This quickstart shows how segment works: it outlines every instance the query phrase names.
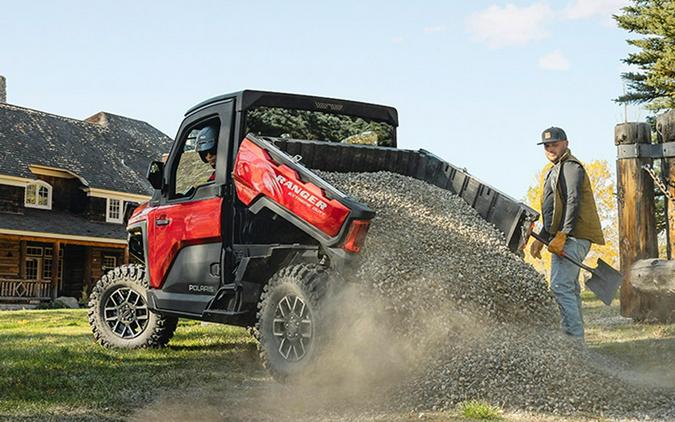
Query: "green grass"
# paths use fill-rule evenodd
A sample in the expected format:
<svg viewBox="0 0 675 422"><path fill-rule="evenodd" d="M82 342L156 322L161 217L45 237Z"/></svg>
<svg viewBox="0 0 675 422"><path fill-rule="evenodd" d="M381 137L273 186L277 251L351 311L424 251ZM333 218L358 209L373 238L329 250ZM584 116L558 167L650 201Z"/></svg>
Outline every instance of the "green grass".
<svg viewBox="0 0 675 422"><path fill-rule="evenodd" d="M586 337L587 343L592 350L621 361L637 375L651 383L675 389L675 379L673 375L675 371L675 324L651 323L635 323L631 320L620 316L619 301L615 300L610 307L597 300L591 292L583 292L582 297L584 317L586 324Z"/></svg>
<svg viewBox="0 0 675 422"><path fill-rule="evenodd" d="M190 389L205 389L215 397L233 397L232 388L239 389L244 381L269 376L260 366L252 337L244 329L215 324L203 325L199 322L182 320L168 348L157 350L141 350L121 351L104 349L94 342L86 318L86 310L0 311L0 419L38 420L123 419L153 400L168 393L179 398L181 392ZM589 348L623 361L650 382L673 383L675 355L675 324L636 324L619 316L618 301L608 308L588 293L583 295L587 340ZM478 401L466 402L454 412L442 414L443 418L456 417L488 420L501 415L499 409Z"/></svg>
<svg viewBox="0 0 675 422"><path fill-rule="evenodd" d="M502 418L500 409L485 402L474 400L470 400L459 403L457 407L459 414L466 418L480 420L501 420Z"/></svg>
<svg viewBox="0 0 675 422"><path fill-rule="evenodd" d="M236 383L257 373L264 374L258 363L254 340L244 329L214 324L203 325L199 322L182 320L168 348L157 350L148 349L123 351L105 349L94 342L86 317L86 310L60 310L53 310L0 312L0 419L12 417L65 416L87 415L96 418L120 419L148 402L161 393L224 380Z"/></svg>

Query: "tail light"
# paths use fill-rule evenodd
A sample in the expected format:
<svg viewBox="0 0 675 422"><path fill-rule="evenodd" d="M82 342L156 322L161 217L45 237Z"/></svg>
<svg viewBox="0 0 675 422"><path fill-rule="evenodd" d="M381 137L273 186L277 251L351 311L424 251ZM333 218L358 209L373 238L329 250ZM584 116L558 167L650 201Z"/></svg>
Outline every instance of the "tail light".
<svg viewBox="0 0 675 422"><path fill-rule="evenodd" d="M369 226L370 221L364 220L354 220L351 224L348 232L346 238L343 249L349 252L358 253L363 245Z"/></svg>

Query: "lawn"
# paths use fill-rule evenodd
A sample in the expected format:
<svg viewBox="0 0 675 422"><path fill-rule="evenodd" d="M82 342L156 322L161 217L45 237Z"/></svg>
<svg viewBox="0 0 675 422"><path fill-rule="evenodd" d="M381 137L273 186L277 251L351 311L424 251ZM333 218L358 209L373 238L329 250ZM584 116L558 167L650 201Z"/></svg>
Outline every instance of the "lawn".
<svg viewBox="0 0 675 422"><path fill-rule="evenodd" d="M642 374L647 382L654 384L675 388L675 324L644 323L640 324L633 323L630 319L621 317L619 313L619 303L616 299L611 307L607 307L589 292L584 292L582 297L586 327L586 337L589 347L605 355L613 357L623 362L629 368Z"/></svg>
<svg viewBox="0 0 675 422"><path fill-rule="evenodd" d="M254 340L244 329L212 324L204 325L199 322L182 320L168 348L161 350L143 350L121 351L104 349L94 342L86 317L86 310L60 310L6 311L0 312L0 420L11 418L52 417L61 420L67 415L75 419L121 419L140 406L150 401L160 392L191 387L218 381L237 381L262 371L257 359Z"/></svg>
<svg viewBox="0 0 675 422"><path fill-rule="evenodd" d="M272 383L258 361L254 340L244 329L182 320L169 346L161 350L141 350L125 351L107 350L94 343L87 323L85 310L42 310L38 311L0 311L0 419L33 420L81 420L92 419L122 420L159 398L164 398L149 407L147 413L160 415L159 409L190 409L192 417L202 414L204 419L220 419L218 409L237 407L241 400L252 394L251 388L264 390ZM675 367L675 325L657 324L636 324L619 316L617 302L611 307L606 307L587 294L583 296L589 348L625 362L627 368L645 373L645 381L675 388ZM462 413L458 411L424 416L428 420L462 420ZM533 419L506 414L504 420L538 420L542 414ZM194 391L200 392L196 403L190 399L180 402L181 397L194 397ZM409 420L410 415L391 415L393 420ZM167 401L180 401L171 406L165 406ZM169 414L168 419L177 419L176 414Z"/></svg>

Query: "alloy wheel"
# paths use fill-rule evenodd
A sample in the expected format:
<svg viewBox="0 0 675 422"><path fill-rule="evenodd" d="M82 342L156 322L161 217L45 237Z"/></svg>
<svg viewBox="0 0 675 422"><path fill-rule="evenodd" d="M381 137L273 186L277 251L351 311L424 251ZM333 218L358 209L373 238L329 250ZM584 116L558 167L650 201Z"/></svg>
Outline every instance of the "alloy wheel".
<svg viewBox="0 0 675 422"><path fill-rule="evenodd" d="M111 293L106 301L104 308L104 320L113 333L120 338L127 339L135 338L143 332L148 324L149 312L144 297L136 291L128 287L119 287Z"/></svg>
<svg viewBox="0 0 675 422"><path fill-rule="evenodd" d="M281 356L288 361L295 362L299 361L307 354L312 342L313 327L310 310L306 304L300 297L291 294L285 296L278 302L273 321L273 334L277 340L278 344L278 351Z"/></svg>

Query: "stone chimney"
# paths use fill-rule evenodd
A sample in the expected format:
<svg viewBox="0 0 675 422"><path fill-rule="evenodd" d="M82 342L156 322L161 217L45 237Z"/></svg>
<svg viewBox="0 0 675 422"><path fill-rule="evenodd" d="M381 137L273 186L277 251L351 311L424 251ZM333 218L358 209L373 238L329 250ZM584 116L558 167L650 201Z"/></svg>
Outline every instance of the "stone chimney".
<svg viewBox="0 0 675 422"><path fill-rule="evenodd" d="M0 104L6 103L7 99L6 94L6 80L4 76L0 75Z"/></svg>

